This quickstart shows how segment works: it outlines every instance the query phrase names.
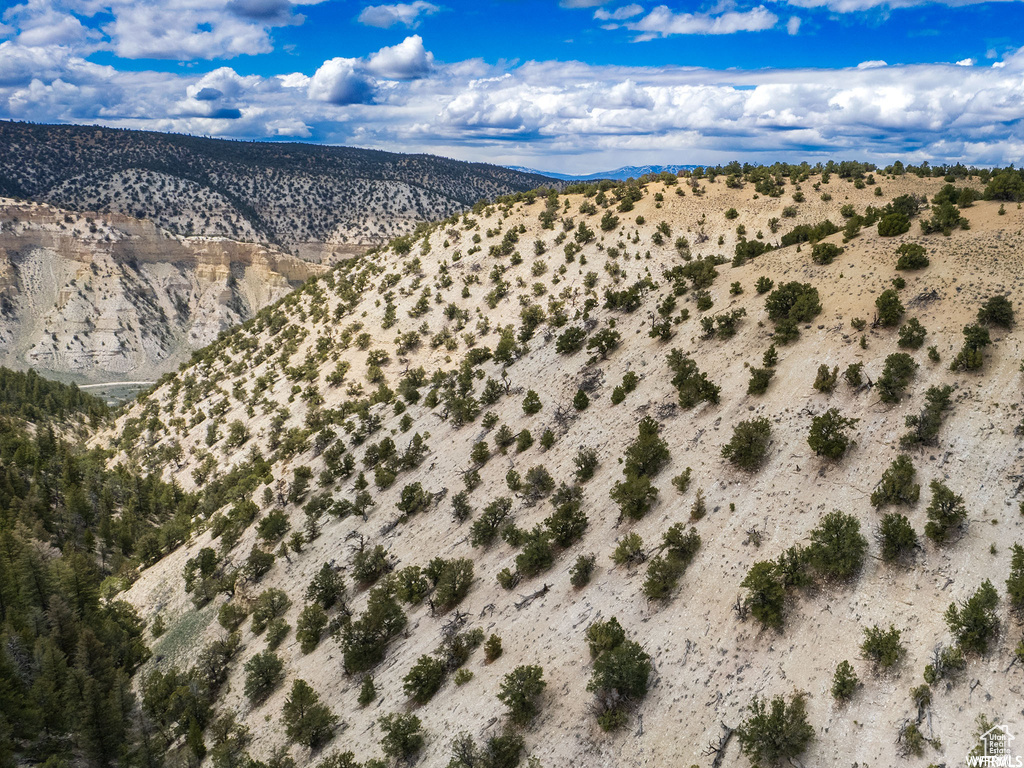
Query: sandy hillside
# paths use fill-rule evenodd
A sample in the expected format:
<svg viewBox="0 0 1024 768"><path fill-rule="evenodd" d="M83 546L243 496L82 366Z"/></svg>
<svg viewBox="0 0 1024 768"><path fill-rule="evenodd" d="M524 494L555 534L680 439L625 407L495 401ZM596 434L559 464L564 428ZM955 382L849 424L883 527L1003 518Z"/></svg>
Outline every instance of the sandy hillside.
<svg viewBox="0 0 1024 768"><path fill-rule="evenodd" d="M235 710L254 735L250 751L263 759L286 741L279 714L293 679L305 678L345 724L328 748L351 749L361 761L380 754L379 715L415 711L427 735L421 765L447 765L452 737L465 730L479 740L499 733L507 718L496 693L504 675L520 664L541 664L547 684L539 715L525 733L527 750L545 766L712 765L706 746L743 719L751 697L804 692L816 739L800 759L804 766L960 764L975 742L976 717L1024 726L1024 669L1011 661L1022 631L1007 608L1005 585L1013 545L1024 540L1021 500L1021 331L995 328L980 371L948 370L981 303L994 294L1008 295L1020 315L1024 266L1024 210L982 200L963 210L971 229L923 236L915 219L910 233L887 239L866 227L829 266L812 263L810 243L776 249L736 268L724 262L709 290L714 306L700 313L691 290L676 301L690 313L668 342L648 336L656 308L673 289L662 270L686 263L673 243L686 236L692 256L734 255L738 225L774 244L796 224L844 223L841 206L881 206L901 194L935 195L943 180L879 176L876 187L814 176L798 185L807 202L794 203L792 181L778 199L703 179L699 196L689 186L652 183L611 232L599 228L605 209L581 215L582 195L560 196L554 229L541 228L544 197L448 220L402 255L384 249L359 268L335 271L274 306L265 322L249 323L129 410L119 423L121 461L152 467L191 490L247 460L254 445L272 462L273 481L250 494L262 513L282 505L296 531L307 524L303 506L319 494L352 501L365 447L390 436L402 452L416 432L427 439L429 454L382 491L366 469L373 503L367 518L320 515L321 536L278 559L258 584L241 583L231 599L242 606L268 587L285 590L293 602L285 617L294 628L308 582L326 561L341 568L349 588L349 607L358 617L368 597L351 580L352 534L385 547L396 570L440 556L472 558L476 579L461 606L467 625L502 636L504 655L488 665L478 649L468 663L474 679L458 688L450 679L428 703L416 707L402 690L402 680L419 656L433 652L452 613L432 615L428 605L404 606L409 625L372 672L379 695L365 710L356 704L362 676L344 674L338 639L327 636L306 655L291 632L280 648L288 678L266 702L253 709L243 694L245 661L266 645L245 623L221 708ZM532 503L506 486L506 473L543 465L556 483L572 483L577 451L595 448L601 463L582 492L589 525L582 540L557 555L553 568L506 591L495 579L520 553L499 538L487 549L470 545L470 527L491 500L511 496L516 527L527 531L553 513L551 501ZM381 369L391 391L409 369L453 370L472 349L498 347L498 326L521 325L521 309L537 303L547 318L507 370L510 392L459 427L440 405L428 407L430 384L403 410L387 399L369 406L381 428L356 446L357 404L379 388L366 379L372 349L389 353ZM858 578L792 592L781 633L733 610L750 566L804 543L823 515L837 509L857 517L870 546ZM868 503L871 492L897 454L906 416L921 412L927 388L945 384L955 388L936 446L910 450L922 498L904 512L923 542L911 564L883 563L874 533L883 514ZM144 571L125 594L149 620L161 615L172 629L154 645L156 665L186 665L199 645L225 633L215 619L224 594L197 613L182 585L184 562L218 541L200 524L190 542ZM936 685L919 727L932 740L921 757L899 758L898 729L919 714L910 696L937 644L952 642L942 614L950 603L968 598L986 578L999 590L1001 633L987 656L972 655L959 677ZM605 733L596 724L585 629L611 615L652 655L651 689L619 732ZM610 557L620 537L635 531L651 555L671 524L688 521L698 488L706 496L707 516L693 523L703 544L669 601L648 602L641 592L648 566L615 566ZM901 403L884 404L873 387L851 388L841 375L854 362L876 383L887 356L899 350L896 328L873 327L875 299L899 275L905 314L928 329L924 347L908 351L920 367ZM815 285L823 310L791 345L779 345L776 373L765 395L746 394L750 366L760 367L774 328L754 284L760 276ZM658 500L642 521L623 520L608 493L623 476L621 460L644 415L655 417L672 458L654 478ZM939 548L923 536L932 479L965 497L969 521L962 539ZM739 421L763 416L771 420L771 451L759 472L740 471L720 455ZM720 403L680 408L666 360L670 349L687 353L721 390ZM850 432L856 443L838 463L814 455L806 441L812 418L831 408L859 420ZM613 322L622 343L604 359L556 352L557 337L581 318L590 296L590 335ZM876 674L859 650L865 627L900 628L907 655L892 671ZM487 441L492 451L469 498L475 516L461 525L452 518L452 497L461 490L476 442ZM354 475L320 486L327 446L313 444L327 428L357 459ZM622 290L648 274L656 285L632 314L605 309L605 290ZM490 411L515 432L530 430L533 446L500 454L481 416ZM834 669L849 659L863 684L848 704L836 704L830 693ZM401 490L413 482L438 495L430 510L399 522ZM700 318L745 309L733 339L703 338ZM562 217L587 222L595 237L566 263ZM924 270L896 272L896 250L902 243L923 244L932 264ZM578 591L569 584L569 568L585 552L597 555L592 582ZM311 488L300 504L282 503L299 466L312 468ZM258 540L252 525L224 556L228 567L241 566ZM819 365L839 366L840 381L830 396L812 387ZM519 262L487 253L519 226ZM484 302L499 262L509 291L492 309ZM472 387L478 399L488 379L501 380L502 364L487 360ZM639 375L638 387L614 406L611 393L629 370ZM237 419L252 436L230 449L223 435ZM419 347L399 353L396 336L422 330ZM543 408L528 416L521 405L528 388L538 392ZM721 764L749 764L734 737ZM327 382L338 360L352 364L340 386ZM578 412L571 404L581 384L589 390L590 407ZM684 495L670 481L689 466L693 477ZM290 751L301 766L320 758L295 745ZM555 329L551 301L559 302L569 321ZM652 240L662 220L671 232L660 246ZM550 591L520 608L516 603L546 585ZM866 319L865 347L851 320ZM557 438L547 451L539 443L546 428ZM383 330L391 293L395 323ZM208 445L210 423L221 427Z"/></svg>

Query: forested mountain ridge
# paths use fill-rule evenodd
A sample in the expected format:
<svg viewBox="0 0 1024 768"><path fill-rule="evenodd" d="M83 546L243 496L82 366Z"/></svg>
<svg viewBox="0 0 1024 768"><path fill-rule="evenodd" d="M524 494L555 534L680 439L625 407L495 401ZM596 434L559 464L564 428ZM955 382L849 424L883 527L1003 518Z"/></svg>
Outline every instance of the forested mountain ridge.
<svg viewBox="0 0 1024 768"><path fill-rule="evenodd" d="M142 477L122 468L107 468L108 452L82 447L89 433L109 418L107 405L71 386L48 381L35 374L0 369L0 637L0 766L29 762L62 765L81 760L93 765L158 765L160 756L149 749L131 685L131 676L150 655L143 633L144 624L134 608L116 596L115 582L130 583L140 562L154 562L153 553L183 542L197 509L195 497L153 475Z"/></svg>
<svg viewBox="0 0 1024 768"><path fill-rule="evenodd" d="M355 252L412 230L418 222L441 219L482 200L555 182L542 176L479 163L469 163L428 155L406 155L374 150L293 143L244 142L97 127L0 122L0 194L31 199L81 211L113 212L151 220L174 234L218 236L250 241L278 243L299 254L316 258Z"/></svg>

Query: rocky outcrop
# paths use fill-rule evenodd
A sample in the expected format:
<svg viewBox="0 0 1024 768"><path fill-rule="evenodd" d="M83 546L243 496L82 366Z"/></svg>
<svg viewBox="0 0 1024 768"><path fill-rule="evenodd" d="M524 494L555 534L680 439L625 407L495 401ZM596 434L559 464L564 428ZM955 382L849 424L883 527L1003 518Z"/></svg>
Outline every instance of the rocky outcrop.
<svg viewBox="0 0 1024 768"><path fill-rule="evenodd" d="M0 362L11 367L29 367L86 381L154 378L172 369L193 350L212 342L221 331L243 321L324 268L266 246L217 238L185 238L171 234L150 222L117 214L89 215L64 211L50 206L0 199Z"/></svg>

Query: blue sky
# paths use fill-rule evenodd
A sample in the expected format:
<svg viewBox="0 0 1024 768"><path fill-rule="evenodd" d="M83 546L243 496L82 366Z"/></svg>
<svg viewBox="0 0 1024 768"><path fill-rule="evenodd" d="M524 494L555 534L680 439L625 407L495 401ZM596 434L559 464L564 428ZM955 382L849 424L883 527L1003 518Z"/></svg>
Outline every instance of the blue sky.
<svg viewBox="0 0 1024 768"><path fill-rule="evenodd" d="M1024 157L1024 1L724 0L709 4L584 0L411 0L399 3L344 0L28 0L0 5L0 118L50 122L89 123L245 139L296 140L438 154L568 172L590 172L627 164L820 159L832 157L1008 163Z"/></svg>

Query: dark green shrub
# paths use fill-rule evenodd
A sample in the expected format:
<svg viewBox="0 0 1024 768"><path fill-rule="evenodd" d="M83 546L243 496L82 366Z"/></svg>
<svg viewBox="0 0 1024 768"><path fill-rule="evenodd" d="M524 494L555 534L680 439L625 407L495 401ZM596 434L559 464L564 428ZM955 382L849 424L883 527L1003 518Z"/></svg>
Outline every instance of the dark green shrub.
<svg viewBox="0 0 1024 768"><path fill-rule="evenodd" d="M800 334L797 322L788 318L784 318L775 324L775 330L772 335L772 338L776 344L785 346L797 340Z"/></svg>
<svg viewBox="0 0 1024 768"><path fill-rule="evenodd" d="M506 424L502 424L494 434L494 442L497 450L504 454L509 446L515 442L516 436L510 427Z"/></svg>
<svg viewBox="0 0 1024 768"><path fill-rule="evenodd" d="M259 634L263 632L271 620L284 615L292 603L284 591L277 589L269 589L262 592L253 603L251 628L254 634Z"/></svg>
<svg viewBox="0 0 1024 768"><path fill-rule="evenodd" d="M876 384L881 401L887 403L898 403L916 372L918 365L907 353L894 353L887 356L882 374Z"/></svg>
<svg viewBox="0 0 1024 768"><path fill-rule="evenodd" d="M901 639L901 632L891 625L888 630L881 629L876 624L871 627L864 629L864 639L861 646L862 654L875 664L876 669L889 669L900 661L906 655L906 648Z"/></svg>
<svg viewBox="0 0 1024 768"><path fill-rule="evenodd" d="M904 313L904 308L897 292L893 289L885 289L876 299L875 303L877 310L877 318L879 323L884 326L888 327L897 326Z"/></svg>
<svg viewBox="0 0 1024 768"><path fill-rule="evenodd" d="M377 693L372 675L365 675L361 683L357 701L360 707L366 708L372 701L376 699Z"/></svg>
<svg viewBox="0 0 1024 768"><path fill-rule="evenodd" d="M472 514L472 509L468 499L468 492L462 491L452 496L452 507L453 517L459 522L465 522Z"/></svg>
<svg viewBox="0 0 1024 768"><path fill-rule="evenodd" d="M1015 613L1019 616L1024 615L1024 548L1019 544L1014 544L1011 549L1012 553L1010 574L1006 582L1006 587L1011 609Z"/></svg>
<svg viewBox="0 0 1024 768"><path fill-rule="evenodd" d="M353 557L351 568L352 575L356 582L364 587L374 584L381 576L390 571L392 566L387 556L387 552L382 545L376 545L372 547L364 547L358 550Z"/></svg>
<svg viewBox="0 0 1024 768"><path fill-rule="evenodd" d="M1014 321L1014 313L1012 304L1007 296L995 295L986 300L978 312L978 323L984 325L995 325L1007 329L1012 328Z"/></svg>
<svg viewBox="0 0 1024 768"><path fill-rule="evenodd" d="M859 680L851 664L847 660L843 660L838 664L834 675L831 690L832 696L838 701L847 701L851 699L856 690Z"/></svg>
<svg viewBox="0 0 1024 768"><path fill-rule="evenodd" d="M969 229L969 221L962 216L957 206L949 200L944 200L938 205L932 205L932 218L920 220L921 229L923 234L930 234L936 232L941 232L948 237L954 229Z"/></svg>
<svg viewBox="0 0 1024 768"><path fill-rule="evenodd" d="M584 534L589 523L588 518L582 507L581 500L577 497L557 505L554 513L543 521L554 541L559 547L566 548L578 541Z"/></svg>
<svg viewBox="0 0 1024 768"><path fill-rule="evenodd" d="M795 322L809 322L822 311L817 289L806 283L790 282L780 286L769 294L765 304L769 317L773 322L778 323L783 320L789 320Z"/></svg>
<svg viewBox="0 0 1024 768"><path fill-rule="evenodd" d="M863 376L862 372L863 368L863 363L851 363L845 370L843 375L847 382L852 387L857 388L861 386L863 382Z"/></svg>
<svg viewBox="0 0 1024 768"><path fill-rule="evenodd" d="M752 420L739 422L734 429L732 439L721 449L722 456L729 460L733 465L750 472L757 470L763 463L767 455L771 437L771 423L767 418L762 417Z"/></svg>
<svg viewBox="0 0 1024 768"><path fill-rule="evenodd" d="M831 393L834 389L838 380L839 370L838 365L830 370L826 364L823 364L818 367L816 378L813 385L816 390L826 393Z"/></svg>
<svg viewBox="0 0 1024 768"><path fill-rule="evenodd" d="M540 666L532 665L523 665L516 668L505 676L502 682L497 696L499 700L507 706L511 721L517 725L523 726L528 724L539 712L538 700L547 684L543 679L543 671Z"/></svg>
<svg viewBox="0 0 1024 768"><path fill-rule="evenodd" d="M433 495L423 489L421 483L417 482L404 486L401 492L397 508L406 517L427 511L433 503ZM477 446L482 445L486 451L486 443L478 443Z"/></svg>
<svg viewBox="0 0 1024 768"><path fill-rule="evenodd" d="M528 469L525 475L523 483L523 492L528 496L530 500L537 500L547 495L554 489L555 483L547 468L542 465L538 465Z"/></svg>
<svg viewBox="0 0 1024 768"><path fill-rule="evenodd" d="M589 584L596 562L596 555L592 554L579 555L570 570L570 582L574 588L580 589Z"/></svg>
<svg viewBox="0 0 1024 768"><path fill-rule="evenodd" d="M586 392L582 389L578 389L573 399L573 405L576 410L579 411L585 410L590 404L590 399Z"/></svg>
<svg viewBox="0 0 1024 768"><path fill-rule="evenodd" d="M284 681L283 662L273 651L268 650L252 656L246 663L244 667L246 674L244 690L246 696L253 705L259 705Z"/></svg>
<svg viewBox="0 0 1024 768"><path fill-rule="evenodd" d="M668 362L669 368L673 375L672 382L677 391L680 405L684 408L691 408L704 401L716 404L719 403L720 387L708 381L706 373L700 372L695 361L678 350L672 350L668 356Z"/></svg>
<svg viewBox="0 0 1024 768"><path fill-rule="evenodd" d="M917 535L906 516L895 513L889 513L884 516L879 527L879 537L881 541L881 552L883 560L889 562L909 559L919 546Z"/></svg>
<svg viewBox="0 0 1024 768"><path fill-rule="evenodd" d="M597 695L598 724L605 730L613 730L624 724L628 707L634 702L645 696L652 667L650 656L636 643L627 639L623 630L614 617L605 622L598 622L588 628L587 634L591 655L594 660L594 670L587 689Z"/></svg>
<svg viewBox="0 0 1024 768"><path fill-rule="evenodd" d="M232 602L227 602L222 604L218 612L218 623L229 632L233 632L248 616L244 608Z"/></svg>
<svg viewBox="0 0 1024 768"><path fill-rule="evenodd" d="M396 573L394 581L395 596L403 602L412 605L416 605L422 602L430 592L430 583L419 566L414 565L405 567Z"/></svg>
<svg viewBox="0 0 1024 768"><path fill-rule="evenodd" d="M991 344L991 340L988 329L977 325L968 325L963 328L963 333L965 340L963 346L950 366L950 370L975 370L981 368L984 360L983 348Z"/></svg>
<svg viewBox="0 0 1024 768"><path fill-rule="evenodd" d="M537 413L543 408L538 394L532 389L528 390L522 404L523 411L528 415L532 415Z"/></svg>
<svg viewBox="0 0 1024 768"><path fill-rule="evenodd" d="M580 482L585 482L593 477L599 462L597 451L592 448L586 448L581 446L578 450L574 460L576 468L574 475L575 479Z"/></svg>
<svg viewBox="0 0 1024 768"><path fill-rule="evenodd" d="M819 524L811 533L811 543L807 549L808 560L818 572L827 578L847 580L856 575L861 569L868 546L866 538L861 534L859 521L854 517L837 510L824 516Z"/></svg>
<svg viewBox="0 0 1024 768"><path fill-rule="evenodd" d="M485 659L487 663L491 663L496 660L502 655L503 651L501 638L495 634L491 634L484 644Z"/></svg>
<svg viewBox="0 0 1024 768"><path fill-rule="evenodd" d="M300 641L302 653L310 653L317 647L328 622L327 614L319 604L314 603L305 606L298 619L296 627L296 638Z"/></svg>
<svg viewBox="0 0 1024 768"><path fill-rule="evenodd" d="M648 600L663 600L668 598L675 589L681 577L699 549L702 540L693 527L688 533L684 533L685 529L682 524L676 524L669 529L664 536L662 546L662 553L652 559L649 564L647 576L643 588L644 593Z"/></svg>
<svg viewBox="0 0 1024 768"><path fill-rule="evenodd" d="M774 281L765 276L760 276L755 283L755 289L758 294L763 294L771 290L774 285Z"/></svg>
<svg viewBox="0 0 1024 768"><path fill-rule="evenodd" d="M833 243L827 243L819 242L812 245L812 259L816 264L825 265L831 264L835 259L844 252L843 248Z"/></svg>
<svg viewBox="0 0 1024 768"><path fill-rule="evenodd" d="M775 563L767 561L754 563L741 585L749 591L742 604L764 626L780 630L784 624L785 587Z"/></svg>
<svg viewBox="0 0 1024 768"><path fill-rule="evenodd" d="M470 538L471 545L475 547L481 546L485 547L491 544L503 524L511 514L512 500L507 497L500 497L485 507L479 518L472 524Z"/></svg>
<svg viewBox="0 0 1024 768"><path fill-rule="evenodd" d="M403 691L418 704L424 704L430 700L444 682L445 672L444 664L440 660L428 655L422 655L403 679Z"/></svg>
<svg viewBox="0 0 1024 768"><path fill-rule="evenodd" d="M643 561L645 557L642 549L643 545L642 537L635 532L631 532L620 538L612 555L613 562L618 565L632 565Z"/></svg>
<svg viewBox="0 0 1024 768"><path fill-rule="evenodd" d="M304 595L306 601L316 603L326 610L334 606L336 602L344 600L346 591L343 576L328 563L324 563L309 584Z"/></svg>
<svg viewBox="0 0 1024 768"><path fill-rule="evenodd" d="M948 542L952 534L963 527L967 518L967 513L963 497L955 493L939 481L933 480L930 484L932 498L927 510L928 522L925 527L925 535L939 546L943 545Z"/></svg>
<svg viewBox="0 0 1024 768"><path fill-rule="evenodd" d="M601 359L607 359L608 355L618 347L621 341L621 337L619 333L613 329L606 327L594 333L586 343L586 349L589 351L595 351L600 355Z"/></svg>
<svg viewBox="0 0 1024 768"><path fill-rule="evenodd" d="M672 478L672 483L679 494L685 494L689 487L691 481L692 471L692 467L687 467L682 473Z"/></svg>
<svg viewBox="0 0 1024 768"><path fill-rule="evenodd" d="M648 512L653 505L658 493L657 489L646 475L627 475L623 481L616 482L610 493L610 497L619 507L620 511L623 516L633 520L639 520Z"/></svg>
<svg viewBox="0 0 1024 768"><path fill-rule="evenodd" d="M807 721L805 694L796 694L788 704L782 696L776 696L770 702L755 696L749 706L749 714L736 730L743 752L754 765L762 764L771 765L792 760L803 753L814 738L814 729Z"/></svg>
<svg viewBox="0 0 1024 768"><path fill-rule="evenodd" d="M833 408L821 415L813 418L808 438L808 444L815 453L832 460L838 460L843 456L852 441L845 431L858 423L859 419L843 417L839 413L837 409Z"/></svg>
<svg viewBox="0 0 1024 768"><path fill-rule="evenodd" d="M379 718L378 723L383 734L380 743L382 751L386 757L407 762L422 750L425 738L423 733L421 720L413 714L390 713Z"/></svg>
<svg viewBox="0 0 1024 768"><path fill-rule="evenodd" d="M910 430L900 438L901 447L906 448L921 445L935 445L945 412L950 409L952 388L948 384L941 387L936 386L930 387L925 394L926 405L918 415L907 415L905 423Z"/></svg>
<svg viewBox="0 0 1024 768"><path fill-rule="evenodd" d="M349 674L367 671L381 661L385 655L388 643L406 627L407 619L401 608L387 587L379 587L371 590L365 611L358 619L352 621L343 628L342 643L344 668Z"/></svg>
<svg viewBox="0 0 1024 768"><path fill-rule="evenodd" d="M894 212L886 215L881 218L878 223L878 234L883 237L894 237L908 232L910 228L910 220L905 214L898 212Z"/></svg>
<svg viewBox="0 0 1024 768"><path fill-rule="evenodd" d="M523 577L530 578L551 568L554 562L554 555L551 545L551 534L538 526L529 532L525 537L522 551L516 558L516 569Z"/></svg>
<svg viewBox="0 0 1024 768"><path fill-rule="evenodd" d="M998 633L999 625L996 609L999 599L997 591L987 578L972 596L958 606L954 603L950 604L944 615L945 620L959 647L966 653L973 653L986 654L990 643Z"/></svg>
<svg viewBox="0 0 1024 768"><path fill-rule="evenodd" d="M315 750L331 739L339 719L322 703L314 690L303 679L296 679L281 712L287 736L292 741Z"/></svg>
<svg viewBox="0 0 1024 768"><path fill-rule="evenodd" d="M885 472L870 497L871 504L877 508L892 504L912 505L917 502L920 492L920 485L913 482L916 474L910 455L900 453Z"/></svg>
<svg viewBox="0 0 1024 768"><path fill-rule="evenodd" d="M291 628L283 618L277 618L270 621L267 626L266 642L268 651L276 649L287 635Z"/></svg>
<svg viewBox="0 0 1024 768"><path fill-rule="evenodd" d="M922 269L928 267L930 263L923 246L915 243L904 243L899 246L896 251L898 258L896 265L896 270L911 270Z"/></svg>
<svg viewBox="0 0 1024 768"><path fill-rule="evenodd" d="M272 568L275 558L274 553L264 552L254 545L247 560L241 569L242 575L254 582L259 582L266 573Z"/></svg>
<svg viewBox="0 0 1024 768"><path fill-rule="evenodd" d="M912 318L900 327L898 334L898 346L905 348L918 349L922 346L927 333L926 330L916 318Z"/></svg>
<svg viewBox="0 0 1024 768"><path fill-rule="evenodd" d="M658 474L671 458L667 444L659 435L660 428L657 422L651 416L645 416L638 424L638 436L626 449L624 469L624 474L636 476L644 475L653 477Z"/></svg>
<svg viewBox="0 0 1024 768"><path fill-rule="evenodd" d="M758 395L765 393L774 375L775 371L767 368L751 368L749 382L748 380L747 394Z"/></svg>
<svg viewBox="0 0 1024 768"><path fill-rule="evenodd" d="M440 558L436 558L430 561L425 573L435 587L434 601L441 610L449 610L457 606L465 597L471 587L474 577L474 568L472 560L465 558L447 560Z"/></svg>
<svg viewBox="0 0 1024 768"><path fill-rule="evenodd" d="M556 341L556 351L561 354L572 354L582 349L586 341L587 332L584 328L577 326L571 326L560 334Z"/></svg>
<svg viewBox="0 0 1024 768"><path fill-rule="evenodd" d="M284 511L280 509L273 509L265 517L258 522L256 527L257 535L265 545L269 544L281 538L290 529L290 523L288 517Z"/></svg>

